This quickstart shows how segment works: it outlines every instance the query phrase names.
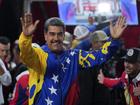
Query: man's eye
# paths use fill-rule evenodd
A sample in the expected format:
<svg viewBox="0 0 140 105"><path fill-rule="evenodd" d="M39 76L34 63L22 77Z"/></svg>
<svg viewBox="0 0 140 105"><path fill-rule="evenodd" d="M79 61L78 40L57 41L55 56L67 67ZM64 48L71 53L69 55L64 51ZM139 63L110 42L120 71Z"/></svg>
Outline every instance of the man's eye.
<svg viewBox="0 0 140 105"><path fill-rule="evenodd" d="M63 32L59 32L57 33L53 32L49 32L50 35L57 35L62 36L63 34Z"/></svg>
<svg viewBox="0 0 140 105"><path fill-rule="evenodd" d="M55 35L55 33L53 32L49 32L50 35Z"/></svg>
<svg viewBox="0 0 140 105"><path fill-rule="evenodd" d="M63 33L64 32L59 32L61 33L57 33L57 35L61 35L62 37Z"/></svg>

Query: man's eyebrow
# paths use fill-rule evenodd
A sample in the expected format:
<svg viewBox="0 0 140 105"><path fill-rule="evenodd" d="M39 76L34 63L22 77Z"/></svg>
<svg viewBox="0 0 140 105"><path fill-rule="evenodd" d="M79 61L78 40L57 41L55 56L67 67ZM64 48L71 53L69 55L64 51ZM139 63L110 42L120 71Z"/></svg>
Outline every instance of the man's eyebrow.
<svg viewBox="0 0 140 105"><path fill-rule="evenodd" d="M56 35L61 34L64 32L57 32L59 33L55 32L48 32L52 34L58 34Z"/></svg>

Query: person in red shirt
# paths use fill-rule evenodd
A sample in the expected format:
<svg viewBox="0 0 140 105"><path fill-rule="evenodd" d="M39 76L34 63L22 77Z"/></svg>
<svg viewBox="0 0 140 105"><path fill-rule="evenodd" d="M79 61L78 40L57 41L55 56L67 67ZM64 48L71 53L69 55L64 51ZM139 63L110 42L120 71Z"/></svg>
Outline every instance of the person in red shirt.
<svg viewBox="0 0 140 105"><path fill-rule="evenodd" d="M140 105L140 49L138 48L133 48L128 50L126 56L124 57L125 61L124 63L125 69L125 71L123 72L121 77L119 78L112 79L112 78L105 77L103 73L102 74L102 70L100 70L100 72L97 78L99 82L99 83L103 84L108 87L112 87L111 88L117 85L122 83L125 90L124 92L126 100L127 105Z"/></svg>
<svg viewBox="0 0 140 105"><path fill-rule="evenodd" d="M28 105L29 90L28 87L29 73L27 70L19 74L16 78L17 81L15 86L13 96L9 103L9 105Z"/></svg>

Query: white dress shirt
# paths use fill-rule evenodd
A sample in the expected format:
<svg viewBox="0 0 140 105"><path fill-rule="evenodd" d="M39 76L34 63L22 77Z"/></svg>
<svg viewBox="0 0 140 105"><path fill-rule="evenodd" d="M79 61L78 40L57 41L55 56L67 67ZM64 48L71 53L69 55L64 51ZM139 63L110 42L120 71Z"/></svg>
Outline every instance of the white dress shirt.
<svg viewBox="0 0 140 105"><path fill-rule="evenodd" d="M6 68L4 62L3 63L2 59L0 59L0 65L3 69L4 70L4 74L2 75L0 75L0 105L3 104L4 104L4 100L3 96L2 85L7 86L11 84L12 80L11 76L9 72Z"/></svg>

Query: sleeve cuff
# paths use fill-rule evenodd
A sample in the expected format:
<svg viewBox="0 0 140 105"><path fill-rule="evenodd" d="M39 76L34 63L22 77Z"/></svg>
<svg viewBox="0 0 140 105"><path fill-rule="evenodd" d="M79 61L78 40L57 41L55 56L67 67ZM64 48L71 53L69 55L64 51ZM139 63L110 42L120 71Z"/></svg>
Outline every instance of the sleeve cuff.
<svg viewBox="0 0 140 105"><path fill-rule="evenodd" d="M22 37L25 39L31 39L32 37L32 35L26 36L28 35L24 35L23 31L21 34L21 38Z"/></svg>

